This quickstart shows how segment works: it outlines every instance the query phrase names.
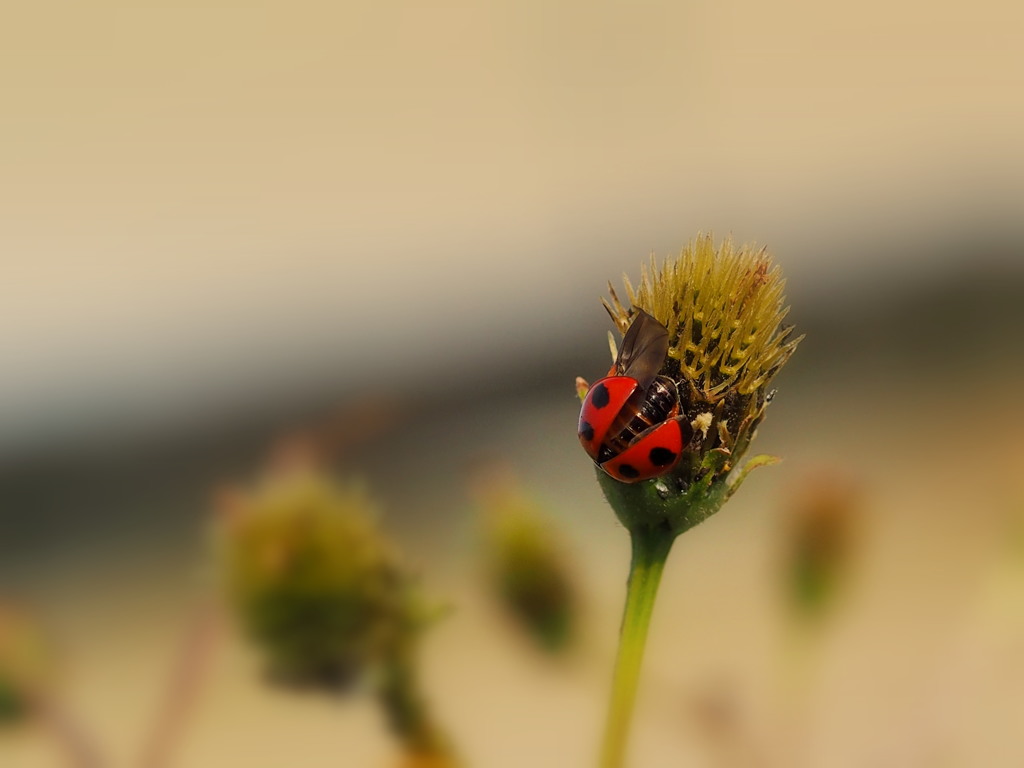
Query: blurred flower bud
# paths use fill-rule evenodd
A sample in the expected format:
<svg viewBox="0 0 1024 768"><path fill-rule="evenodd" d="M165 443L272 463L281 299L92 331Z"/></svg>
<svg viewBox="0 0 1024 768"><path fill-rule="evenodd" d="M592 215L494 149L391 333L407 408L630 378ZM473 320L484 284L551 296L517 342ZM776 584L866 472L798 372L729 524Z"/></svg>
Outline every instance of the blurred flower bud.
<svg viewBox="0 0 1024 768"><path fill-rule="evenodd" d="M51 649L42 630L26 612L12 604L0 602L0 726L18 722L31 715L35 704L52 683L54 672L54 660Z"/></svg>
<svg viewBox="0 0 1024 768"><path fill-rule="evenodd" d="M394 549L375 525L376 509L359 485L333 483L305 462L277 466L255 493L222 492L219 499L223 529L223 558L230 600L245 629L264 654L272 681L338 691L359 677L370 679L392 730L409 756L453 766L448 741L436 724L419 689L416 652L422 631L441 611L425 604Z"/></svg>
<svg viewBox="0 0 1024 768"><path fill-rule="evenodd" d="M542 506L527 495L506 466L494 465L478 472L474 486L474 495L480 508L485 528L483 556L491 585L504 608L525 627L543 649L553 652L563 650L571 641L578 608L578 599L569 570L568 558L562 541Z"/></svg>
<svg viewBox="0 0 1024 768"><path fill-rule="evenodd" d="M223 556L228 593L240 622L265 655L271 677L278 682L334 688L342 687L381 659L398 634L409 631L410 584L391 547L374 525L374 506L360 486L337 485L310 471L275 475L253 494L224 495L226 512Z"/></svg>
<svg viewBox="0 0 1024 768"><path fill-rule="evenodd" d="M835 474L820 473L806 478L790 499L785 512L784 551L784 581L791 606L799 616L810 619L822 616L835 604L849 575L852 558L857 546L860 524L860 490L851 480Z"/></svg>

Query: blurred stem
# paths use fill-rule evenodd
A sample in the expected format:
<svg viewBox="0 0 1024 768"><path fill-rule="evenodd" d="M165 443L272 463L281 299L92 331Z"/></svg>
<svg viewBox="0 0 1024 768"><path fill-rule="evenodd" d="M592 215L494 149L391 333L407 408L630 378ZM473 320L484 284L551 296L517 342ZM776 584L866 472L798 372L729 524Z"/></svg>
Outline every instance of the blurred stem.
<svg viewBox="0 0 1024 768"><path fill-rule="evenodd" d="M623 765L650 621L664 566L675 538L674 534L662 528L636 527L631 532L632 553L625 606L622 623L600 764L601 768L619 768Z"/></svg>
<svg viewBox="0 0 1024 768"><path fill-rule="evenodd" d="M391 728L409 755L431 760L431 764L456 766L449 743L432 717L421 691L413 657L413 649L408 647L406 643L400 643L384 666L378 694Z"/></svg>
<svg viewBox="0 0 1024 768"><path fill-rule="evenodd" d="M42 718L60 744L67 757L68 765L74 768L102 768L105 764L96 744L77 719L59 703L48 696L43 695L36 699L35 705Z"/></svg>
<svg viewBox="0 0 1024 768"><path fill-rule="evenodd" d="M203 687L219 637L222 623L221 611L216 604L210 602L199 605L184 632L170 676L154 722L145 742L139 764L143 768L164 768L172 763L173 754L182 737L189 714L193 711Z"/></svg>

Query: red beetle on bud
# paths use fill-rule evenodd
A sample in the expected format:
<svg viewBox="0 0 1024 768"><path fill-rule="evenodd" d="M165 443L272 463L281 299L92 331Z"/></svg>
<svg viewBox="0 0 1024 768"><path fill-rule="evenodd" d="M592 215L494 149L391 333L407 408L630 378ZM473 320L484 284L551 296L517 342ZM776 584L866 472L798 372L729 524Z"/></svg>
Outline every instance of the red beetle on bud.
<svg viewBox="0 0 1024 768"><path fill-rule="evenodd" d="M691 428L681 409L677 385L669 377L658 374L668 354L669 340L667 328L643 309L634 308L635 318L623 338L621 348L607 376L591 386L583 400L578 429L580 442L588 454L608 475L622 482L633 483L667 474L677 463L690 438Z"/></svg>

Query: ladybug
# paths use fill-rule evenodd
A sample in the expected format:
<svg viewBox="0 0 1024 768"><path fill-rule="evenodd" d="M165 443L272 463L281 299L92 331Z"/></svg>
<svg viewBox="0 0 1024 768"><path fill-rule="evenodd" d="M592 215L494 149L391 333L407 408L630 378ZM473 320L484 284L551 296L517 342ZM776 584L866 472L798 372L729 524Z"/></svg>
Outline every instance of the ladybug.
<svg viewBox="0 0 1024 768"><path fill-rule="evenodd" d="M586 452L608 475L624 483L633 483L667 474L675 466L690 438L690 426L682 414L677 386L669 377L657 375L667 356L669 342L667 329L646 311L635 309L635 318L623 338L621 348L607 376L590 387L583 401L578 428L579 439Z"/></svg>

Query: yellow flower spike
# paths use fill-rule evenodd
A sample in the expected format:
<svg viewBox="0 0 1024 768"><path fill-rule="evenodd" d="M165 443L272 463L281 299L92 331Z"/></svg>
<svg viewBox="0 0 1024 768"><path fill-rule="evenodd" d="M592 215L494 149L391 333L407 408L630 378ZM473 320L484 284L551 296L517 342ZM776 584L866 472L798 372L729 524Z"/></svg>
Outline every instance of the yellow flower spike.
<svg viewBox="0 0 1024 768"><path fill-rule="evenodd" d="M791 329L782 324L788 311L783 296L785 282L766 249L735 248L729 239L716 249L710 235L700 235L674 259L666 259L660 266L652 256L650 265L643 268L639 289L634 289L628 278L623 279L631 307L625 308L610 285L611 300L603 303L621 332L625 333L632 321L634 307L646 310L668 329L670 344L663 374L680 376L700 401L713 404L730 392L748 396L763 389L796 348L800 338L790 339Z"/></svg>
<svg viewBox="0 0 1024 768"><path fill-rule="evenodd" d="M659 483L662 496L683 495L710 472L712 481L720 480L743 456L774 392L769 388L775 375L794 352L802 337L793 338L792 327L783 324L788 311L784 298L785 281L766 248L735 247L729 239L716 248L710 235L701 235L683 249L680 255L660 262L653 258L643 268L638 288L625 276L623 281L630 306L625 306L609 283L609 297L602 302L621 333L625 334L642 309L666 328L669 349L658 374L675 382L681 413L693 430L683 458ZM732 459L726 463L714 460L712 451L728 452Z"/></svg>

